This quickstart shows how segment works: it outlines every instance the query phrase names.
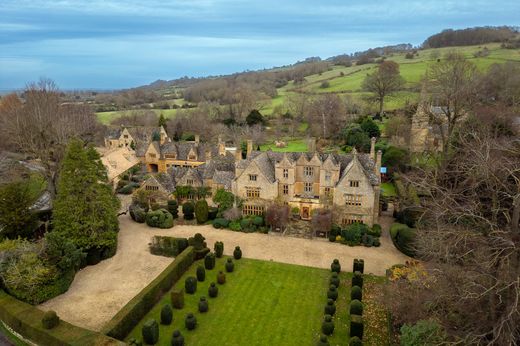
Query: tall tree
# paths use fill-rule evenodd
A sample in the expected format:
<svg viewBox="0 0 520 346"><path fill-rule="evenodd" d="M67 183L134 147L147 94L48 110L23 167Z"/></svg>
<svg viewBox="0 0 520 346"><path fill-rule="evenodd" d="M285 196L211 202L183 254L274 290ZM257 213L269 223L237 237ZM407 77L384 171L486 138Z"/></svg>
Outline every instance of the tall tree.
<svg viewBox="0 0 520 346"><path fill-rule="evenodd" d="M35 230L37 219L30 209L31 206L34 201L34 197L27 181L19 180L0 186L0 239L5 238L30 237L31 233Z"/></svg>
<svg viewBox="0 0 520 346"><path fill-rule="evenodd" d="M158 126L160 127L164 127L165 130L167 130L167 123L166 119L162 113L161 113L159 117Z"/></svg>
<svg viewBox="0 0 520 346"><path fill-rule="evenodd" d="M379 113L382 114L384 107L384 102L386 97L394 93L400 89L404 83L404 79L400 76L399 66L396 62L390 61L384 61L377 68L376 72L367 75L362 84L362 88L367 91L373 93L373 99L379 103Z"/></svg>
<svg viewBox="0 0 520 346"><path fill-rule="evenodd" d="M75 246L90 254L101 253L101 257L110 257L115 251L117 244L117 237L118 225L117 214L119 206L119 201L113 193L108 181L105 169L100 160L99 155L92 146L85 147L83 142L79 140L72 140L68 145L61 169L58 184L58 193L54 204L53 221L54 231L71 240Z"/></svg>

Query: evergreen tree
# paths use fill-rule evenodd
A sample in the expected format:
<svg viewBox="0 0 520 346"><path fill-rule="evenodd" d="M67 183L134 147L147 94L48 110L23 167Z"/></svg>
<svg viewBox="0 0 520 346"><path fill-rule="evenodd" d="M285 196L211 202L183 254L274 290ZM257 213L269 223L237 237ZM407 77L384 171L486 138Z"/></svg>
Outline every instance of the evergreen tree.
<svg viewBox="0 0 520 346"><path fill-rule="evenodd" d="M265 121L263 116L262 115L258 110L254 109L247 115L246 119L246 123L250 126L258 124L264 124Z"/></svg>
<svg viewBox="0 0 520 346"><path fill-rule="evenodd" d="M106 170L100 160L100 156L93 147L84 147L84 143L79 140L74 140L69 143L63 160L58 183L58 193L54 202L53 221L54 231L68 239L77 247L88 253L97 252L102 257L109 257L114 253L117 245L117 239L118 223L117 214L120 203L113 193L112 189L108 182Z"/></svg>
<svg viewBox="0 0 520 346"><path fill-rule="evenodd" d="M166 131L167 127L167 121L163 114L161 113L159 117L159 119L158 126L160 127L162 126Z"/></svg>
<svg viewBox="0 0 520 346"><path fill-rule="evenodd" d="M33 202L33 197L31 193L29 185L27 181L16 181L0 187L0 239L5 237L10 238L16 238L20 236L24 238L30 236L37 226L37 220L35 216L29 209Z"/></svg>

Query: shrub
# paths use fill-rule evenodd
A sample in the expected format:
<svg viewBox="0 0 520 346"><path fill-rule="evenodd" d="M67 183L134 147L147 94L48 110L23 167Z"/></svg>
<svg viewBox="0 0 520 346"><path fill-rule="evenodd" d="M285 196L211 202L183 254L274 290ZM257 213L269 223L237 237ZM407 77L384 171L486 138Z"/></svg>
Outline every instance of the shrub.
<svg viewBox="0 0 520 346"><path fill-rule="evenodd" d="M350 337L357 337L362 340L363 338L363 334L364 328L362 316L356 315L351 315L350 330Z"/></svg>
<svg viewBox="0 0 520 346"><path fill-rule="evenodd" d="M362 346L362 342L360 338L359 340L359 337L355 336L353 337L351 337L349 342L349 346Z"/></svg>
<svg viewBox="0 0 520 346"><path fill-rule="evenodd" d="M178 202L175 200L168 200L167 205L167 209L170 213L174 219L178 218Z"/></svg>
<svg viewBox="0 0 520 346"><path fill-rule="evenodd" d="M332 320L332 316L330 315L325 315L324 320L322 323L322 330L323 334L328 335L332 335L334 330L334 323Z"/></svg>
<svg viewBox="0 0 520 346"><path fill-rule="evenodd" d="M332 285L336 286L338 288L340 284L340 280L337 272L333 272L329 281L329 284Z"/></svg>
<svg viewBox="0 0 520 346"><path fill-rule="evenodd" d="M216 298L218 295L218 288L214 282L212 282L209 287L208 290L208 296L211 298Z"/></svg>
<svg viewBox="0 0 520 346"><path fill-rule="evenodd" d="M225 266L226 272L228 272L229 273L234 271L234 264L231 258L228 258L226 263Z"/></svg>
<svg viewBox="0 0 520 346"><path fill-rule="evenodd" d="M235 260L240 260L242 257L242 252L239 246L236 246L233 253L233 258L234 256Z"/></svg>
<svg viewBox="0 0 520 346"><path fill-rule="evenodd" d="M191 277L187 277L185 281L185 287L186 293L190 294L194 294L196 292L197 288L197 280L195 277L189 276Z"/></svg>
<svg viewBox="0 0 520 346"><path fill-rule="evenodd" d="M203 266L199 265L196 270L196 275L197 279L199 282L203 282L205 279L205 268Z"/></svg>
<svg viewBox="0 0 520 346"><path fill-rule="evenodd" d="M226 282L226 278L225 274L221 271L217 274L217 283L221 285L222 285Z"/></svg>
<svg viewBox="0 0 520 346"><path fill-rule="evenodd" d="M194 218L194 206L193 202L189 201L186 201L182 206L183 216L185 220L193 220Z"/></svg>
<svg viewBox="0 0 520 346"><path fill-rule="evenodd" d="M359 271L361 273L365 272L364 271L364 260L362 259L354 259L353 264L353 272Z"/></svg>
<svg viewBox="0 0 520 346"><path fill-rule="evenodd" d="M255 231L255 227L251 218L245 218L241 220L240 221L240 227L242 231L249 232L253 232Z"/></svg>
<svg viewBox="0 0 520 346"><path fill-rule="evenodd" d="M212 220L216 219L218 212L218 208L214 207L210 207L208 210L208 220Z"/></svg>
<svg viewBox="0 0 520 346"><path fill-rule="evenodd" d="M229 220L222 218L215 218L213 221L213 227L218 229L223 228L227 228L229 225L230 224Z"/></svg>
<svg viewBox="0 0 520 346"><path fill-rule="evenodd" d="M188 240L189 245L193 246L195 250L194 252L195 256L195 260L201 259L206 257L205 256L210 252L210 250L207 246L205 239L200 233L195 233L194 237L190 237Z"/></svg>
<svg viewBox="0 0 520 346"><path fill-rule="evenodd" d="M363 306L362 302L356 299L355 299L350 302L350 314L353 315L360 315L360 317L363 313Z"/></svg>
<svg viewBox="0 0 520 346"><path fill-rule="evenodd" d="M197 221L198 224L202 224L206 222L208 219L208 211L209 213L207 201L204 199L199 199L195 204L195 213Z"/></svg>
<svg viewBox="0 0 520 346"><path fill-rule="evenodd" d="M362 299L362 291L361 287L357 286L353 286L351 289L351 300L352 300L356 299L361 301Z"/></svg>
<svg viewBox="0 0 520 346"><path fill-rule="evenodd" d="M218 242L215 242L214 247L215 256L218 258L221 258L223 255L224 247L224 243L220 241L216 241Z"/></svg>
<svg viewBox="0 0 520 346"><path fill-rule="evenodd" d="M41 321L44 329L52 329L56 327L59 324L60 320L58 316L55 311L51 310L45 312L43 316Z"/></svg>
<svg viewBox="0 0 520 346"><path fill-rule="evenodd" d="M368 247L372 247L374 239L371 235L366 234L362 236L362 242L364 246Z"/></svg>
<svg viewBox="0 0 520 346"><path fill-rule="evenodd" d="M378 224L374 224L372 227L367 230L367 234L372 236L375 237L380 237L382 232L381 226Z"/></svg>
<svg viewBox="0 0 520 346"><path fill-rule="evenodd" d="M338 292L336 286L332 285L331 284L327 293L327 297L335 301L338 297Z"/></svg>
<svg viewBox="0 0 520 346"><path fill-rule="evenodd" d="M184 346L184 338L178 329L173 332L171 343L171 346Z"/></svg>
<svg viewBox="0 0 520 346"><path fill-rule="evenodd" d="M441 326L436 322L432 320L419 320L416 324L412 325L406 324L403 325L400 330L401 334L401 345L436 345L443 344L446 340L446 334Z"/></svg>
<svg viewBox="0 0 520 346"><path fill-rule="evenodd" d="M184 289L180 289L178 290L174 289L171 293L171 299L173 308L178 309L182 309L184 306Z"/></svg>
<svg viewBox="0 0 520 346"><path fill-rule="evenodd" d="M357 271L355 272L354 273L352 279L352 286L358 286L362 288L363 286L363 277L361 273L362 272Z"/></svg>
<svg viewBox="0 0 520 346"><path fill-rule="evenodd" d="M400 227L395 238L395 243L400 251L412 258L415 254L413 247L413 243L415 239L415 229L410 228L406 225L402 225L405 227Z"/></svg>
<svg viewBox="0 0 520 346"><path fill-rule="evenodd" d="M177 238L165 236L154 236L150 245L150 252L155 255L159 255L169 257L175 257L183 251L188 247L188 239L184 238Z"/></svg>
<svg viewBox="0 0 520 346"><path fill-rule="evenodd" d="M205 297L201 296L198 305L198 311L202 313L204 313L208 311L209 307L208 303Z"/></svg>
<svg viewBox="0 0 520 346"><path fill-rule="evenodd" d="M193 313L188 313L186 316L185 321L185 325L186 329L190 330L194 330L195 329L197 324L197 320Z"/></svg>
<svg viewBox="0 0 520 346"><path fill-rule="evenodd" d="M171 306L169 304L165 304L161 310L161 315L160 313L161 319L161 324L166 325L170 325L173 319L173 314Z"/></svg>
<svg viewBox="0 0 520 346"><path fill-rule="evenodd" d="M381 245L379 238L374 238L373 242L373 246L378 247Z"/></svg>
<svg viewBox="0 0 520 346"><path fill-rule="evenodd" d="M142 327L142 334L143 340L146 344L153 345L157 343L159 338L159 326L156 320L154 319L148 319Z"/></svg>
<svg viewBox="0 0 520 346"><path fill-rule="evenodd" d="M242 231L241 225L240 221L236 220L235 221L231 221L229 224L229 229L236 232Z"/></svg>
<svg viewBox="0 0 520 346"><path fill-rule="evenodd" d="M331 271L339 274L341 270L341 266L338 259L334 259L332 263L331 264Z"/></svg>
<svg viewBox="0 0 520 346"><path fill-rule="evenodd" d="M146 224L151 227L155 227L164 229L173 227L173 218L172 216L167 210L163 209L159 209L157 210L148 212L146 215Z"/></svg>
<svg viewBox="0 0 520 346"><path fill-rule="evenodd" d="M326 315L330 315L332 316L335 314L336 310L336 308L335 303L333 299L328 299L326 306L325 304L324 312Z"/></svg>
<svg viewBox="0 0 520 346"><path fill-rule="evenodd" d="M132 194L133 190L134 189L132 185L129 184L117 190L117 193L120 194L128 195Z"/></svg>
<svg viewBox="0 0 520 346"><path fill-rule="evenodd" d="M319 346L330 346L330 343L329 343L326 335L321 335L316 345Z"/></svg>
<svg viewBox="0 0 520 346"><path fill-rule="evenodd" d="M130 215L133 221L140 223L144 223L146 220L146 211L142 208L139 206L135 204L131 204L129 208Z"/></svg>
<svg viewBox="0 0 520 346"><path fill-rule="evenodd" d="M216 261L215 254L211 253L209 253L205 256L204 260L204 264L206 269L208 270L212 270L215 266Z"/></svg>
<svg viewBox="0 0 520 346"><path fill-rule="evenodd" d="M253 219L253 225L257 226L255 227L260 227L264 225L264 219L260 216L255 216Z"/></svg>
<svg viewBox="0 0 520 346"><path fill-rule="evenodd" d="M234 207L227 210L223 213L223 217L228 220L231 221L239 221L242 216L242 212L240 208L236 207Z"/></svg>

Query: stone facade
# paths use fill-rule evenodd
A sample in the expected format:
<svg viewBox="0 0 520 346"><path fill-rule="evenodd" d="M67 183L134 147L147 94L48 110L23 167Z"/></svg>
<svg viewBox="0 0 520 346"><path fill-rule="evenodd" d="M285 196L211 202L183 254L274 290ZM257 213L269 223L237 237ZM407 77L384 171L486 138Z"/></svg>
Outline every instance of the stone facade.
<svg viewBox="0 0 520 346"><path fill-rule="evenodd" d="M433 126L430 121L430 115L438 118L442 113L442 107L434 107L424 102L420 103L416 112L413 116L410 134L410 152L415 153L421 153L425 151L442 151L442 140L439 131L439 125Z"/></svg>

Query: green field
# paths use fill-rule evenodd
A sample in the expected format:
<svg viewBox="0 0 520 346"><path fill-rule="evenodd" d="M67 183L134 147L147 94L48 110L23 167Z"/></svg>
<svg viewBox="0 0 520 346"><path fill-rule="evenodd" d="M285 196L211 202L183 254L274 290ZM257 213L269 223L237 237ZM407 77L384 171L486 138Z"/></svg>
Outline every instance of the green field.
<svg viewBox="0 0 520 346"><path fill-rule="evenodd" d="M178 109L140 109L136 110L113 111L105 112L97 112L96 114L98 119L102 124L109 125L113 120L125 115L130 114L135 111L141 111L143 112L148 111L152 111L158 115L163 114L166 118L170 118L174 117Z"/></svg>
<svg viewBox="0 0 520 346"><path fill-rule="evenodd" d="M223 270L225 259L218 259L215 269L206 271L206 281L198 283L197 292L193 295L185 294L185 307L181 310L174 310L174 320L171 326L160 326L160 337L158 345L170 345L172 330L179 329L184 336L186 345L285 345L314 345L319 335L330 275L328 270L264 261L244 259L235 262L235 272L226 274L226 283L219 286L218 298L208 298L207 289L210 283L216 281L217 270ZM350 299L349 289L351 273L342 273L335 323L335 332L329 339L331 345L348 345L349 317L347 309ZM127 341L132 337L141 340L141 327L145 320L154 318L160 321L160 310L164 304L170 303L170 295L168 292L127 337ZM184 317L189 312L194 312L198 323L196 330L188 331L184 326ZM200 296L205 296L209 301L209 312L202 314L198 312L197 306ZM196 267L202 262L196 262L174 287L184 288L184 281L187 276L195 276Z"/></svg>
<svg viewBox="0 0 520 346"><path fill-rule="evenodd" d="M260 146L260 151L265 151L270 150L274 152L307 152L308 148L307 141L304 139L295 139L291 140L286 140L287 146L283 148L277 148L274 143L275 142L269 142L265 144Z"/></svg>
<svg viewBox="0 0 520 346"><path fill-rule="evenodd" d="M387 182L388 183L383 183L381 184L381 188L383 191L382 195L385 197L397 197L397 194L395 186L393 183Z"/></svg>

